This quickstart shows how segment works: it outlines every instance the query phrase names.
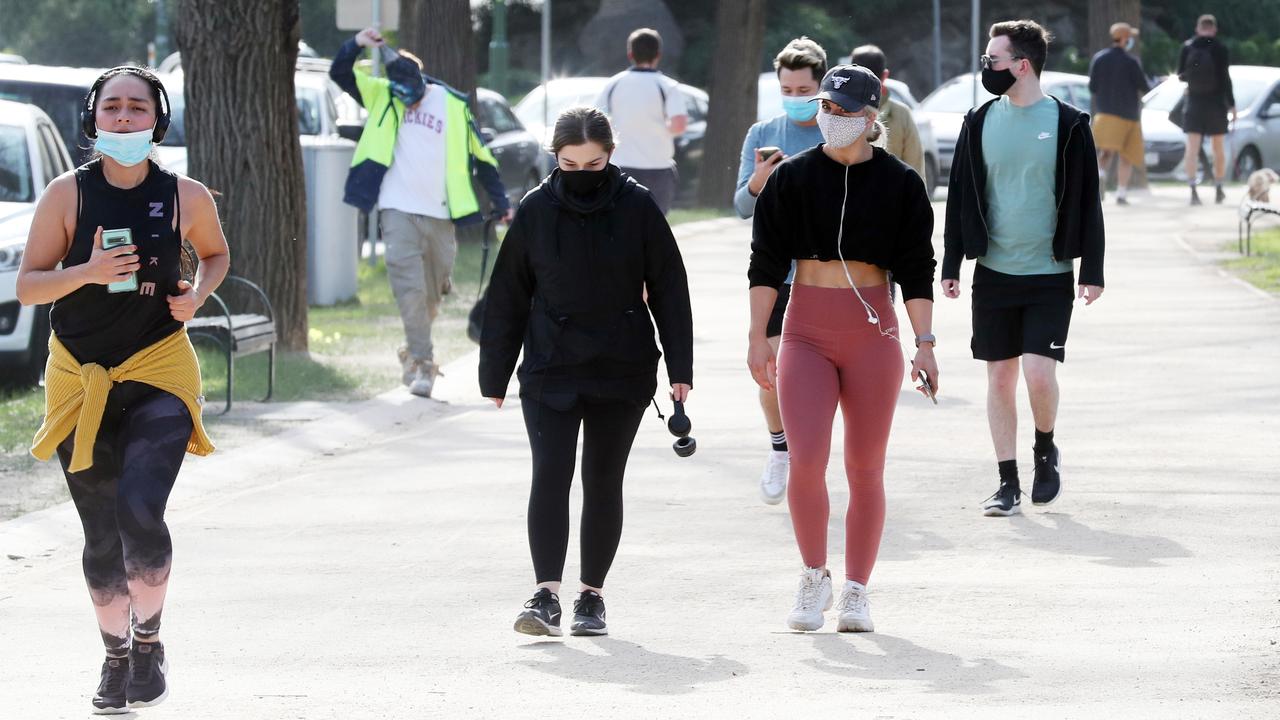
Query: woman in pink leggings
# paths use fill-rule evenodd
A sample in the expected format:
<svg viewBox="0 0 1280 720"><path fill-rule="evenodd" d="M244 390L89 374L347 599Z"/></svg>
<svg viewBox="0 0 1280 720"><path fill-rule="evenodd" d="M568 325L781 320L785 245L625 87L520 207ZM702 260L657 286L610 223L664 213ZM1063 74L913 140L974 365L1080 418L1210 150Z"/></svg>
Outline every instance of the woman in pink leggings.
<svg viewBox="0 0 1280 720"><path fill-rule="evenodd" d="M838 631L873 631L866 588L878 551L885 515L883 476L886 448L905 365L890 283L899 284L915 336L916 355L910 369L913 381L925 378L936 392L938 376L931 331L933 273L932 210L921 178L905 164L871 144L884 130L875 122L881 89L879 77L857 65L833 67L823 80L818 121L825 143L783 161L767 182L756 204L750 269L751 325L748 364L757 383L768 389L776 385L791 452L788 498L797 543L805 566L788 625L795 630L820 630L833 599L832 580L826 567L829 506L825 475L830 454L833 417L838 403L843 412L845 468L851 494L846 517L845 585L838 604ZM796 272L777 359L765 336L770 309L794 259Z"/></svg>

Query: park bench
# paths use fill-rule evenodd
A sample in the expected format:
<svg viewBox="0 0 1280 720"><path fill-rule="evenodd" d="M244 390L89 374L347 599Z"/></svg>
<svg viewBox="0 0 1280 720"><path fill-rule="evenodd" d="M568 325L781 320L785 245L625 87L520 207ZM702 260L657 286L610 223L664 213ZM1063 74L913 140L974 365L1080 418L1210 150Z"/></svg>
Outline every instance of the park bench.
<svg viewBox="0 0 1280 720"><path fill-rule="evenodd" d="M244 294L258 300L259 312L232 312L227 303L216 293L210 294L209 300L213 301L213 313L206 315L198 316L187 322L188 335L194 340L201 338L209 339L224 353L226 360L226 395L225 406L221 414L228 412L233 404L234 358L265 352L269 353L267 391L264 402L271 399L273 392L277 334L272 307L266 295L259 286L244 278L228 275L224 283L233 283L247 288Z"/></svg>
<svg viewBox="0 0 1280 720"><path fill-rule="evenodd" d="M1256 218L1268 215L1280 217L1280 205L1274 203L1258 202L1246 197L1240 206L1238 224L1238 251L1245 256L1251 255L1251 247L1252 225Z"/></svg>

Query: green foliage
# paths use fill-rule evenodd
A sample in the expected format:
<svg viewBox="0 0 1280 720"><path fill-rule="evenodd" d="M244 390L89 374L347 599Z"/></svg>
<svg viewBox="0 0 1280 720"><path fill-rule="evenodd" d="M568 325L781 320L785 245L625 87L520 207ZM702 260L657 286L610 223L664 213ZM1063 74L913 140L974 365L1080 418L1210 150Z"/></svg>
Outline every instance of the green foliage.
<svg viewBox="0 0 1280 720"><path fill-rule="evenodd" d="M1280 294L1280 229L1275 228L1254 233L1251 244L1252 254L1248 257L1242 257L1231 260L1226 263L1227 268L1255 286L1275 294ZM1225 247L1234 251L1237 245L1234 239Z"/></svg>
<svg viewBox="0 0 1280 720"><path fill-rule="evenodd" d="M107 67L128 62L144 62L148 60L147 45L155 36L155 3L145 0L0 0L0 46L22 55L33 64Z"/></svg>

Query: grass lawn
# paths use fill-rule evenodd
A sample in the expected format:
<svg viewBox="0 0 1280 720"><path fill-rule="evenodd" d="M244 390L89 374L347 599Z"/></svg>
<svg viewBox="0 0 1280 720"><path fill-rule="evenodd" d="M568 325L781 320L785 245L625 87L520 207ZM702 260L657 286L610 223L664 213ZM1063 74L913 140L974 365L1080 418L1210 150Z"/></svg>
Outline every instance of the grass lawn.
<svg viewBox="0 0 1280 720"><path fill-rule="evenodd" d="M1268 292L1280 294L1280 228L1273 228L1255 232L1252 237L1252 254L1248 257L1242 257L1226 261L1225 266L1232 272L1254 285ZM1234 240L1228 245L1232 249L1237 248Z"/></svg>

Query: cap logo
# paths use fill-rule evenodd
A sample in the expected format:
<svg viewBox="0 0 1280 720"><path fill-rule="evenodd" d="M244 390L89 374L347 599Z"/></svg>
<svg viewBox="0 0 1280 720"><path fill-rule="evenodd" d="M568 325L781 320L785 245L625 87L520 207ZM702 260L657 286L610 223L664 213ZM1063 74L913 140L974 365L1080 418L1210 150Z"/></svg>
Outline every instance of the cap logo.
<svg viewBox="0 0 1280 720"><path fill-rule="evenodd" d="M833 76L832 79L835 89L840 89L844 83L848 81L849 77Z"/></svg>

